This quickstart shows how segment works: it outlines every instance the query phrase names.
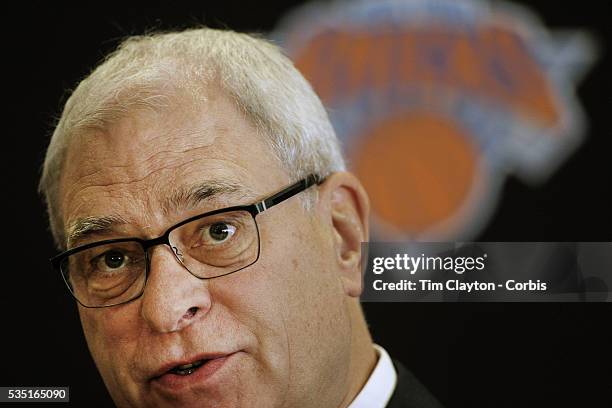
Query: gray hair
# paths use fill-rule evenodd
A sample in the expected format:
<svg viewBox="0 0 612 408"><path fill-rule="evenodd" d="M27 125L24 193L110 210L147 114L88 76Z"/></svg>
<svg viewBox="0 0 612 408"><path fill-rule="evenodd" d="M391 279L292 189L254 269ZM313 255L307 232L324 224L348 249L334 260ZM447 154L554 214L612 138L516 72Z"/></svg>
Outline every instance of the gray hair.
<svg viewBox="0 0 612 408"><path fill-rule="evenodd" d="M261 38L231 31L201 28L177 32L152 34L127 38L87 77L77 87L67 101L51 138L44 162L39 188L46 202L51 230L56 244L61 248L65 246L65 235L59 203L59 185L68 147L72 138L78 134L95 129L103 130L135 109L160 109L169 105L172 98L189 97L196 106L204 97L205 88L212 85L220 87L265 137L273 154L284 167L292 179L297 180L311 174L325 176L335 171L343 170L345 166L338 141L324 108L312 88L278 47ZM308 199L303 202L308 207Z"/></svg>

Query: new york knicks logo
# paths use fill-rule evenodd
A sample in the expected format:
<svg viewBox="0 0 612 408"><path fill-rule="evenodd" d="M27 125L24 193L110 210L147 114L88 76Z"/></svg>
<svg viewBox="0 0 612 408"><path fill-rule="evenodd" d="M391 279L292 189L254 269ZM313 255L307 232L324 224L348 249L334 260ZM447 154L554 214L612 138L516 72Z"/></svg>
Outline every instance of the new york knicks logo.
<svg viewBox="0 0 612 408"><path fill-rule="evenodd" d="M322 99L345 149L350 167L363 182L370 195L374 217L374 237L380 239L409 238L435 240L467 239L474 236L490 217L505 177L513 174L528 182L543 181L579 143L583 126L583 117L574 96L575 82L594 58L591 43L586 35L575 32L553 37L530 13L509 3L492 5L481 0L361 0L308 5L294 12L285 19L274 34Z"/></svg>

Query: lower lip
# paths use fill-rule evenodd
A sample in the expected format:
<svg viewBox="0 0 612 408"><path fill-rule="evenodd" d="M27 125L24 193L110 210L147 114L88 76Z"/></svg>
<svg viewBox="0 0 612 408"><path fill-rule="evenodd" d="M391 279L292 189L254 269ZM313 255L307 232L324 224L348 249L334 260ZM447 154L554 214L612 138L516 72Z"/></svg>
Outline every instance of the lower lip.
<svg viewBox="0 0 612 408"><path fill-rule="evenodd" d="M186 387L190 387L196 385L200 385L206 382L212 378L216 372L220 370L235 353L218 358L212 359L201 366L191 374L187 375L180 375L172 373L167 373L157 378L152 382L156 383L164 389L176 391L180 390Z"/></svg>

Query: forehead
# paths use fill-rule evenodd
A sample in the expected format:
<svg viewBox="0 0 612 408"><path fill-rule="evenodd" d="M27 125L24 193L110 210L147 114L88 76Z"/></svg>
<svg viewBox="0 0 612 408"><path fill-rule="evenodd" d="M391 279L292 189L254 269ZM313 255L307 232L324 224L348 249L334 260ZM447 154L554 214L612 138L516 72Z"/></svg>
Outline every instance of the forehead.
<svg viewBox="0 0 612 408"><path fill-rule="evenodd" d="M209 181L245 187L234 192L231 204L244 204L258 194L269 193L287 183L288 176L275 159L263 138L227 97L214 93L198 108L177 105L159 112L143 111L134 112L103 131L88 132L76 137L69 147L60 187L60 204L65 228L77 219L94 216L120 216L136 226L164 226L174 217L179 218L185 214L167 214L167 198L178 192Z"/></svg>

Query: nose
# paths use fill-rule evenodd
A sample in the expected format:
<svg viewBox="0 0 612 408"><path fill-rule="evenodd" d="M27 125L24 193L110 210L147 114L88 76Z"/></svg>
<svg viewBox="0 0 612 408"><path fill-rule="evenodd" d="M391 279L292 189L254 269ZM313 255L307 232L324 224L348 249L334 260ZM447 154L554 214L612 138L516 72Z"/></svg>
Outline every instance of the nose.
<svg viewBox="0 0 612 408"><path fill-rule="evenodd" d="M160 245L149 249L149 273L141 305L141 316L154 331L162 333L167 333L180 331L201 319L208 313L211 307L211 298L208 288L208 282L195 277L186 270L179 262L168 245Z"/></svg>

